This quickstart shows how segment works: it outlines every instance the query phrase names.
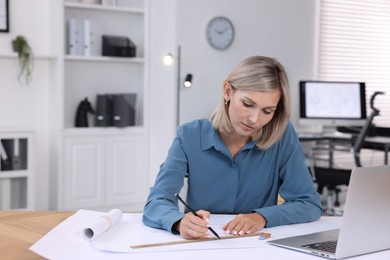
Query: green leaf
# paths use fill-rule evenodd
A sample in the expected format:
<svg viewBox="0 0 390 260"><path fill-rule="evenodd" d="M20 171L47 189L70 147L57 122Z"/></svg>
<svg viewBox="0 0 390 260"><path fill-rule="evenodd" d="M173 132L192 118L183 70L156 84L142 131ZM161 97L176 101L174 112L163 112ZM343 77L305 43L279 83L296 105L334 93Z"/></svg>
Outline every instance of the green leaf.
<svg viewBox="0 0 390 260"><path fill-rule="evenodd" d="M24 75L27 86L32 81L33 61L33 54L32 50L27 41L25 37L19 35L13 40L12 41L12 45L13 51L17 53L18 55L19 62L20 66L20 72L18 76L18 79L19 83L22 83L22 78Z"/></svg>

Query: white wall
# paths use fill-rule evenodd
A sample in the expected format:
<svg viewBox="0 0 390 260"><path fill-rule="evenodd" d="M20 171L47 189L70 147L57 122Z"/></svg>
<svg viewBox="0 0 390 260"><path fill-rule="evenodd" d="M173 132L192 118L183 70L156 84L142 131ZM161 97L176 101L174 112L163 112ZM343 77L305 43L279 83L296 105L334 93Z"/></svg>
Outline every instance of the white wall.
<svg viewBox="0 0 390 260"><path fill-rule="evenodd" d="M240 61L250 55L267 55L276 57L287 69L292 89L292 104L293 108L292 121L297 123L298 113L298 81L302 79L311 79L315 77L316 27L316 13L318 0L212 0L172 0L168 1L152 0L152 8L151 77L151 113L150 173L150 183L152 184L157 173L159 166L164 160L175 133L176 111L176 103L175 99L177 84L177 75L171 70L177 70L176 65L171 67L162 67L161 62L163 54L169 52L177 54L177 46L181 46L181 70L180 81L182 82L187 73L193 73L193 87L189 89L181 88L180 117L180 123L198 118L207 117L217 104L219 100L222 83L232 68ZM225 51L218 51L213 49L207 44L205 30L208 22L213 16L221 15L229 17L234 24L236 36L233 45Z"/></svg>
<svg viewBox="0 0 390 260"><path fill-rule="evenodd" d="M150 63L150 77L149 81L151 88L150 96L149 119L150 130L149 153L149 179L150 185L152 185L160 165L164 160L168 149L173 139L176 127L176 61L170 66L165 66L162 61L163 58L167 53L176 54L176 0L152 0L150 8L151 13L150 50L149 65Z"/></svg>
<svg viewBox="0 0 390 260"><path fill-rule="evenodd" d="M50 97L51 79L51 68L53 65L53 53L55 48L52 39L52 29L54 25L50 11L54 0L36 0L32 1L18 0L9 0L10 33L0 33L0 125L0 129L7 129L18 128L32 130L35 132L35 146L34 153L36 160L35 166L36 182L35 180L37 193L36 202L37 209L46 209L48 205L49 159L49 149L50 143L49 139L50 109L49 103ZM22 35L26 37L34 51L35 59L33 74L33 80L29 86L19 84L17 78L19 71L19 66L16 56L12 55L11 41L18 35Z"/></svg>
<svg viewBox="0 0 390 260"><path fill-rule="evenodd" d="M182 56L181 77L190 72L194 74L194 84L192 90L182 90L181 122L201 117L206 117L215 106L219 99L221 82L225 79L229 71L242 59L253 54L276 56L287 68L293 86L301 78L311 78L314 73L314 58L315 6L318 0L212 0L151 0L150 9L151 13L150 52L149 58L151 91L148 93L150 101L147 123L150 128L149 157L149 176L152 183L160 165L164 160L175 133L176 123L176 96L177 78L175 65L166 68L161 62L163 55L168 52L176 54L178 45L182 45ZM57 40L58 25L56 20L58 0L10 0L11 33L0 33L0 128L21 127L34 130L36 134L37 209L48 209L49 191L49 178L56 173L50 171L50 126L55 118L50 118L54 106L50 100L50 94L56 86L56 75L52 75L58 62L54 57L58 57ZM18 66L16 58L8 58L11 51L10 41L20 33L27 37L37 57L32 83L29 87L18 85L17 80ZM220 52L208 46L205 36L205 25L215 15L224 15L229 17L235 25L236 35L234 43L228 50ZM296 92L292 100L297 100Z"/></svg>
<svg viewBox="0 0 390 260"><path fill-rule="evenodd" d="M244 58L254 55L262 55L276 57L286 68L292 88L292 121L297 123L298 113L298 81L304 79L313 79L315 70L315 57L316 5L318 1L308 0L215 0L211 1L203 0L179 0L178 5L178 44L182 46L181 79L183 80L187 73L193 73L193 87L189 89L181 88L180 122L185 122L196 118L207 117L213 111L220 99L222 83L236 64ZM208 45L205 32L207 23L215 16L226 16L233 22L235 29L235 40L229 49L222 51L215 50Z"/></svg>

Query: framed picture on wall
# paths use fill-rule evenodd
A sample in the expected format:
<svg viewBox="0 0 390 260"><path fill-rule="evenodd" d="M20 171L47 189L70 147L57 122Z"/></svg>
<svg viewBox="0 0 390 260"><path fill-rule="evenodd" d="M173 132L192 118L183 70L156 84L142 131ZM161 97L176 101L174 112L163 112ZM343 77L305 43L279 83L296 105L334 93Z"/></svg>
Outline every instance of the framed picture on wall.
<svg viewBox="0 0 390 260"><path fill-rule="evenodd" d="M9 32L9 0L0 0L0 32Z"/></svg>

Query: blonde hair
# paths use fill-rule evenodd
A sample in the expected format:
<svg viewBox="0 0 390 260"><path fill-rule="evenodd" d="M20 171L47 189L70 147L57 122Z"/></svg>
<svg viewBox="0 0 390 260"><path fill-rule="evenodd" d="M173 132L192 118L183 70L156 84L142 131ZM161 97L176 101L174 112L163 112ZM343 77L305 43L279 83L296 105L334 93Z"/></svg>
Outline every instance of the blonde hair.
<svg viewBox="0 0 390 260"><path fill-rule="evenodd" d="M271 90L280 89L281 97L274 115L271 121L256 131L251 135L251 139L255 142L258 147L262 149L267 149L277 142L281 138L284 133L289 121L291 112L290 97L290 89L288 79L285 71L282 65L274 58L262 56L252 56L242 61L235 67L226 80L236 89L249 90L253 90L262 92L266 92ZM228 134L233 130L228 113L228 108L222 95L221 101L217 108L211 115L210 120L214 128L223 133Z"/></svg>

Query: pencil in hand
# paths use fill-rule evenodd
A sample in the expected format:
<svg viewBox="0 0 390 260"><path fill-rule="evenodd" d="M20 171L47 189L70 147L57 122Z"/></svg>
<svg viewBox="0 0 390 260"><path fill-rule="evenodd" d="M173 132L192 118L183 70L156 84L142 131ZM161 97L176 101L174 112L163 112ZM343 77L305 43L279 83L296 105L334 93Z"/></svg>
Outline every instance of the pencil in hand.
<svg viewBox="0 0 390 260"><path fill-rule="evenodd" d="M175 197L178 198L179 201L183 203L183 205L189 209L194 215L200 218L202 217L194 211L196 210L194 210L177 194L175 194ZM221 239L217 233L210 227L207 228L218 238Z"/></svg>

